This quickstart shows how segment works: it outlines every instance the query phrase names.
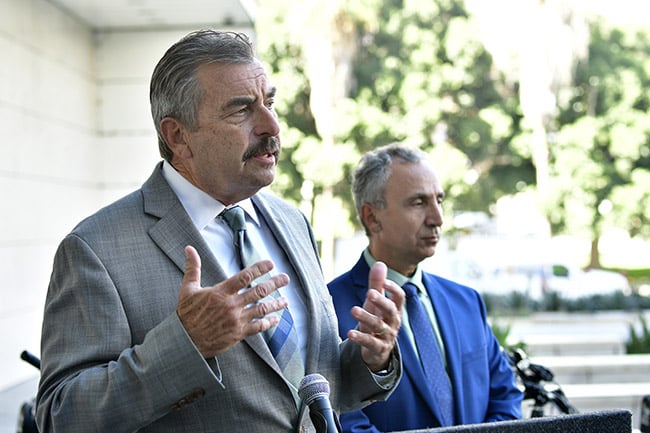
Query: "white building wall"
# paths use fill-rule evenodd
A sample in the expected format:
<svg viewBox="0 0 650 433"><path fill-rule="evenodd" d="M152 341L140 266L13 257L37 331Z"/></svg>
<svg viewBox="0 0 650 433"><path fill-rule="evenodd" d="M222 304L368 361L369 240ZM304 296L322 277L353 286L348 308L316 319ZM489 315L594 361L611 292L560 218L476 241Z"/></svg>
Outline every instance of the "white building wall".
<svg viewBox="0 0 650 433"><path fill-rule="evenodd" d="M51 269L53 255L59 241L79 217L98 205L96 175L99 162L95 156L96 92L92 33L83 25L55 8L47 1L3 0L0 17L0 129L2 136L0 143L0 189L2 198L0 204L0 328L2 332L0 347L0 389L37 373L33 368L18 359L23 348L38 353L43 302Z"/></svg>
<svg viewBox="0 0 650 433"><path fill-rule="evenodd" d="M151 115L149 101L149 84L151 75L156 64L169 47L188 33L197 28L188 28L149 31L139 30L118 32L112 31L98 32L95 37L96 49L96 67L98 94L98 128L96 142L98 146L96 155L101 161L99 168L105 187L103 198L106 202L110 202L140 186L151 173L156 162L161 159L158 152L157 138ZM238 27L227 30L247 32L254 41L252 30Z"/></svg>
<svg viewBox="0 0 650 433"><path fill-rule="evenodd" d="M149 81L155 65L168 47L193 29L150 32L139 31L127 32L105 32L95 35L96 49L98 93L98 156L102 160L101 175L108 188L104 197L110 201L140 186L152 171L155 163L160 159L155 131L150 112L149 99Z"/></svg>
<svg viewBox="0 0 650 433"><path fill-rule="evenodd" d="M24 348L40 356L40 338L43 307L55 252L60 241L80 220L107 204L139 187L150 174L159 157L156 136L150 113L148 94L150 76L156 63L170 45L195 28L166 30L98 31L45 0L0 0L0 130L3 138L0 143L0 301L0 391L37 375L37 371L18 358ZM233 29L251 33L251 29Z"/></svg>

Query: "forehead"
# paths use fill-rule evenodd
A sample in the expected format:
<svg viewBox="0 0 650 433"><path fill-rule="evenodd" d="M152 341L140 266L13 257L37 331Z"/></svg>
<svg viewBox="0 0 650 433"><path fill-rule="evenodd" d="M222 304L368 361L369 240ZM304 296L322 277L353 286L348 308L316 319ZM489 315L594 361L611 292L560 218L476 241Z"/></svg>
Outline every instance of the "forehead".
<svg viewBox="0 0 650 433"><path fill-rule="evenodd" d="M391 165L391 172L387 182L387 190L392 190L397 193L403 195L409 194L414 192L436 194L442 193L442 188L432 167L426 161L414 162L416 163L398 161L394 161Z"/></svg>
<svg viewBox="0 0 650 433"><path fill-rule="evenodd" d="M248 63L229 64L221 63L212 63L201 65L197 70L197 77L205 93L211 96L226 100L234 96L238 96L256 94L265 94L272 87L265 69L258 60Z"/></svg>

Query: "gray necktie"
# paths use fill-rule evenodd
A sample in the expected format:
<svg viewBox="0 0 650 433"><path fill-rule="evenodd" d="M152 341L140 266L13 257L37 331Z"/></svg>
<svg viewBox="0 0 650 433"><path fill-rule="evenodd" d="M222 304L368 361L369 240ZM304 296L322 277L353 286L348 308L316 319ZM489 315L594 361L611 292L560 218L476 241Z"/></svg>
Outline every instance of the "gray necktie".
<svg viewBox="0 0 650 433"><path fill-rule="evenodd" d="M287 307L281 311L274 313L280 316L279 324L265 332L265 338L270 350L286 378L297 388L304 375L304 367L298 342L297 332L291 315ZM240 263L242 268L247 267L262 259L247 235L244 210L238 205L222 211L222 216L233 232L235 247L239 254ZM267 273L254 281L253 284L258 283L270 277ZM265 300L279 296L279 292L275 291L263 299Z"/></svg>

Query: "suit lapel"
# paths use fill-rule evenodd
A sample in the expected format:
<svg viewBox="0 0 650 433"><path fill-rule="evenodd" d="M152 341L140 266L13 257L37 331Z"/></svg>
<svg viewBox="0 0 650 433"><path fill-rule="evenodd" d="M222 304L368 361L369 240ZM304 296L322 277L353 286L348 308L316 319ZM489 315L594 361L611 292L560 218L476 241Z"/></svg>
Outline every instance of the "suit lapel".
<svg viewBox="0 0 650 433"><path fill-rule="evenodd" d="M142 188L145 212L160 219L149 230L150 237L156 244L183 273L185 266L185 257L184 248L187 244L195 247L201 259L201 285L204 287L213 285L228 278L224 271L214 257L209 247L194 225L184 208L165 180L160 165L158 165L151 176L145 183ZM259 334L245 338L246 343L268 364L279 373L279 368L268 348L264 338Z"/></svg>
<svg viewBox="0 0 650 433"><path fill-rule="evenodd" d="M306 373L319 371L318 363L320 358L321 338L323 331L323 296L316 296L322 275L319 266L315 270L314 262L306 259L314 255L314 249L308 249L308 243L296 237L294 233L305 233L305 219L295 220L301 215L282 212L278 206L273 206L263 194L257 194L251 198L260 217L264 219L274 237L280 246L299 281L295 286L301 290L300 294L307 309L308 317L313 318L309 323L307 348L308 352L307 357ZM307 288L313 288L312 292L306 293ZM321 286L326 290L324 281Z"/></svg>
<svg viewBox="0 0 650 433"><path fill-rule="evenodd" d="M194 246L201 257L202 269L202 286L212 285L226 278L224 271L216 261L204 239L197 230L180 202L163 177L161 166L158 165L152 176L145 183L142 188L145 212L160 219L149 230L149 235L156 244L176 265L183 272L185 267L185 259L184 246L189 245Z"/></svg>
<svg viewBox="0 0 650 433"><path fill-rule="evenodd" d="M369 268L363 255L363 253L361 257L358 261L354 266L351 271L351 275L353 282L355 290L355 295L358 300L358 305L362 305L365 301L366 292L368 287Z"/></svg>
<svg viewBox="0 0 650 433"><path fill-rule="evenodd" d="M313 262L304 260L308 257L312 257L314 253L312 249L307 249L307 243L295 236L295 232L304 233L305 220L296 221L295 216L285 213L267 203L263 194L257 194L252 197L252 201L257 211L269 227L271 232L287 257L289 262L292 266L295 273L301 280L299 286L302 287L308 287L310 282L305 272L308 271L313 271ZM307 294L303 293L303 296L307 302ZM316 271L320 272L320 268Z"/></svg>

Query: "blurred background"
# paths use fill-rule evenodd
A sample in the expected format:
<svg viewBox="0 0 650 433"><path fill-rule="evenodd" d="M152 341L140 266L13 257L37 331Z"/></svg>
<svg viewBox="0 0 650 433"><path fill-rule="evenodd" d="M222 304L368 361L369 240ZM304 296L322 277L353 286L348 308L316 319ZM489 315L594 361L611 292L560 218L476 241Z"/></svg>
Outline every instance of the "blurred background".
<svg viewBox="0 0 650 433"><path fill-rule="evenodd" d="M444 243L425 265L429 271L472 285L484 295L493 326L505 346L520 346L557 371L557 377L581 410L624 407L632 410L637 424L642 396L650 393L650 223L650 51L649 4L644 0L303 0L111 0L0 0L0 129L7 133L0 144L6 157L0 160L0 279L0 419L15 419L20 402L14 391L34 395L37 371L17 358L24 348L38 355L42 309L57 243L84 217L140 186L160 158L148 103L148 83L153 68L168 46L190 31L207 27L248 32L278 89L277 109L282 125L283 151L273 191L298 205L313 223L328 280L353 265L366 243L354 215L349 176L362 152L397 140L423 149L430 154L446 191Z"/></svg>

